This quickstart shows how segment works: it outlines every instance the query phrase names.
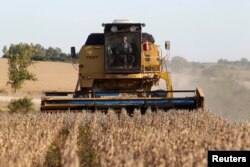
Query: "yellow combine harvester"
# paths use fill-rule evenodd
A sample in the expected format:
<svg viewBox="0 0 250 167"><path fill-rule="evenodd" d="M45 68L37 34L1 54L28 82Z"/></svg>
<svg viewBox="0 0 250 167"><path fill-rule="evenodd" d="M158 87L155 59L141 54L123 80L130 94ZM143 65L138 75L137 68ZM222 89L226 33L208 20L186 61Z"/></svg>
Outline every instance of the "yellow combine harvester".
<svg viewBox="0 0 250 167"><path fill-rule="evenodd" d="M45 92L41 102L41 111L77 110L85 110L106 109L110 108L117 109L123 108L130 109L139 108L145 111L149 107L152 109L193 109L204 108L204 95L202 89L190 90L173 90L171 80L170 73L163 70L164 61L161 56L161 52L159 47L155 43L153 36L147 33L142 32L142 28L146 24L137 23L133 23L127 20L116 20L112 23L103 24L104 29L104 33L93 33L89 35L85 43L79 53L79 72L77 84L74 92ZM166 82L166 90L151 90L153 86L158 83L161 78ZM174 96L179 93L192 93L192 95L187 97L182 97ZM74 58L76 55L74 46L71 49L71 54ZM166 49L169 48L168 43L166 43Z"/></svg>

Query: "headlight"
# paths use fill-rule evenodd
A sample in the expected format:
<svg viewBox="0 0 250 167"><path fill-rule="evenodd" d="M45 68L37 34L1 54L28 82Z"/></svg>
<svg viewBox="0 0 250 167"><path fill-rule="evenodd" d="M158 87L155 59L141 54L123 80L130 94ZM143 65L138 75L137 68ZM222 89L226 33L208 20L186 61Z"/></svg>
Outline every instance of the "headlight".
<svg viewBox="0 0 250 167"><path fill-rule="evenodd" d="M112 26L111 29L112 32L117 32L117 26Z"/></svg>
<svg viewBox="0 0 250 167"><path fill-rule="evenodd" d="M136 31L136 27L135 26L131 26L130 29L131 32L135 32Z"/></svg>

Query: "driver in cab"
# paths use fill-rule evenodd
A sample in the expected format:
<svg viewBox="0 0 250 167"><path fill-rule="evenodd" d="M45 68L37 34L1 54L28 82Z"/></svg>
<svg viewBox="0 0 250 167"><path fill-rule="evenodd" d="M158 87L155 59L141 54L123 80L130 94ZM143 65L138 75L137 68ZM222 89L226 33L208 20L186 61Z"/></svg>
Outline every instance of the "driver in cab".
<svg viewBox="0 0 250 167"><path fill-rule="evenodd" d="M125 69L128 65L128 62L130 66L132 66L134 59L134 57L130 54L132 53L132 49L131 45L128 41L127 36L123 36L122 39L122 41L118 46L116 50L116 54L118 55L118 61L119 65L124 65Z"/></svg>

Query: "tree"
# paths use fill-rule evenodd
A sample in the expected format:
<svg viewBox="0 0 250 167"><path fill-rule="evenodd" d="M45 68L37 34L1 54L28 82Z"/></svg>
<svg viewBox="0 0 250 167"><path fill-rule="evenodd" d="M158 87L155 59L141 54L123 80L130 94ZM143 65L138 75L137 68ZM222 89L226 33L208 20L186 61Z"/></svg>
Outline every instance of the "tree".
<svg viewBox="0 0 250 167"><path fill-rule="evenodd" d="M33 47L35 48L34 55L32 55L32 60L41 61L45 61L46 59L46 49L42 46L39 44L37 44Z"/></svg>
<svg viewBox="0 0 250 167"><path fill-rule="evenodd" d="M16 90L21 88L24 82L24 81L29 80L35 81L37 79L33 73L29 72L27 68L32 64L32 56L34 53L34 47L32 44L30 45L22 43L16 45L12 44L11 45L6 53L6 56L8 60L9 69L8 67L9 80L7 83L11 85L11 86L15 91L16 93Z"/></svg>
<svg viewBox="0 0 250 167"><path fill-rule="evenodd" d="M35 47L35 53L34 51L35 56L39 56L44 57L46 56L46 51L44 47L39 44L36 44Z"/></svg>
<svg viewBox="0 0 250 167"><path fill-rule="evenodd" d="M187 68L189 65L189 64L188 60L183 57L179 56L175 56L173 57L172 58L172 59L170 63L171 68L176 72L180 72L184 70L183 69Z"/></svg>
<svg viewBox="0 0 250 167"><path fill-rule="evenodd" d="M216 62L219 64L228 64L230 62L226 59L220 59Z"/></svg>
<svg viewBox="0 0 250 167"><path fill-rule="evenodd" d="M1 57L6 58L6 54L8 50L6 45L5 47L4 45L2 52L3 50L3 56Z"/></svg>
<svg viewBox="0 0 250 167"><path fill-rule="evenodd" d="M70 61L71 59L71 58L70 54L62 52L63 51L59 48L58 47L54 48L53 47L45 48L42 45L38 44L30 44L30 47L31 45L33 50L32 53L32 60L39 61ZM3 58L5 58L7 57L5 53L8 51L8 48L5 46L2 50L4 54L3 53Z"/></svg>
<svg viewBox="0 0 250 167"><path fill-rule="evenodd" d="M248 63L248 59L246 58L241 58L240 62L242 66L243 65L247 65Z"/></svg>
<svg viewBox="0 0 250 167"><path fill-rule="evenodd" d="M48 57L53 57L58 58L62 52L60 48L56 47L56 48L49 47L47 50L46 55Z"/></svg>
<svg viewBox="0 0 250 167"><path fill-rule="evenodd" d="M173 64L184 65L185 66L189 64L187 60L188 59L183 58L185 57L177 56L173 56L175 57L172 57L171 63Z"/></svg>

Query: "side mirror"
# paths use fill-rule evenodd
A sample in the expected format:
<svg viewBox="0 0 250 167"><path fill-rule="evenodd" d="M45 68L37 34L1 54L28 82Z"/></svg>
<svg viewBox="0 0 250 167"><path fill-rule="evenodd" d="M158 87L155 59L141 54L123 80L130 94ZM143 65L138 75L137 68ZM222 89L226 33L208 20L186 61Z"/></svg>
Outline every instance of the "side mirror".
<svg viewBox="0 0 250 167"><path fill-rule="evenodd" d="M166 50L170 50L170 41L165 41L165 48Z"/></svg>
<svg viewBox="0 0 250 167"><path fill-rule="evenodd" d="M75 47L71 47L71 56L72 58L76 58L76 56Z"/></svg>

